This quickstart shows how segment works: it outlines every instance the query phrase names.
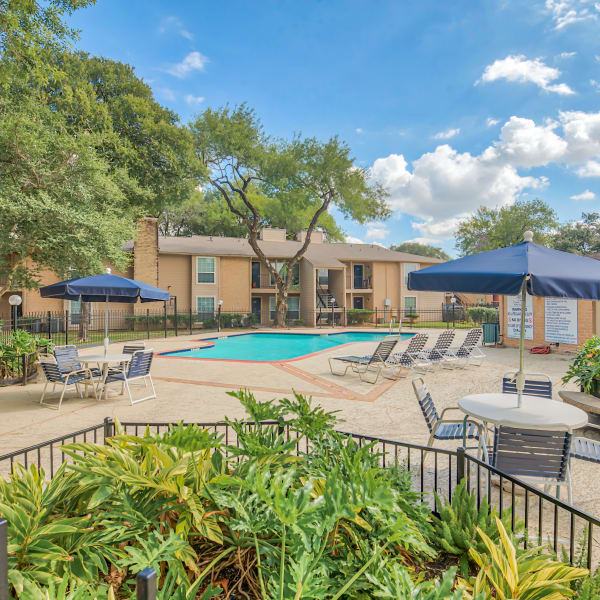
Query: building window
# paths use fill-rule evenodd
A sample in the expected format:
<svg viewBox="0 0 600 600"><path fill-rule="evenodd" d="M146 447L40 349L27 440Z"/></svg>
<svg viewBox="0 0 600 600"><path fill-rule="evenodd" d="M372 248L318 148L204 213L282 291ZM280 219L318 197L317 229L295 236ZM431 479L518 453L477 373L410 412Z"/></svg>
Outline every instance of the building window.
<svg viewBox="0 0 600 600"><path fill-rule="evenodd" d="M197 311L199 320L206 319L214 317L214 313L215 301L214 297L197 297Z"/></svg>
<svg viewBox="0 0 600 600"><path fill-rule="evenodd" d="M69 307L70 321L72 325L78 325L80 324L82 308L82 300L70 300L69 303Z"/></svg>
<svg viewBox="0 0 600 600"><path fill-rule="evenodd" d="M215 283L215 258L211 257L197 257L197 283Z"/></svg>
<svg viewBox="0 0 600 600"><path fill-rule="evenodd" d="M299 296L292 296L288 298L288 305L287 320L296 320L300 318L299 305ZM276 297L272 295L269 299L270 320L274 321L276 317Z"/></svg>
<svg viewBox="0 0 600 600"><path fill-rule="evenodd" d="M406 314L410 314L415 312L417 308L417 298L413 296L405 296L404 299L404 313Z"/></svg>
<svg viewBox="0 0 600 600"><path fill-rule="evenodd" d="M418 264L412 263L406 263L403 265L404 273L404 285L407 286L408 284L408 276L410 272L418 270L419 266Z"/></svg>

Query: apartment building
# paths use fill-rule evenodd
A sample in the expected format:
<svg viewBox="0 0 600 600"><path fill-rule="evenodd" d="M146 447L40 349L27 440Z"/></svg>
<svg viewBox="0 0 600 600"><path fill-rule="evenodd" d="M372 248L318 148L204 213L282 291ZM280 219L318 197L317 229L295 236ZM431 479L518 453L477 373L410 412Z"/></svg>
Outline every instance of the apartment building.
<svg viewBox="0 0 600 600"><path fill-rule="evenodd" d="M220 300L223 311L254 313L261 324L268 325L275 319L276 287L269 274L259 262L245 238L199 236L185 237L159 237L156 219L147 218L140 222L136 239L125 248L133 253L132 265L126 275L169 290L172 296L177 297L178 310L210 314L218 308ZM313 232L307 252L294 269L288 301L289 320L300 320L307 326L315 325L323 313L336 315L338 321L349 308L378 310L383 317L388 310L439 310L446 298L442 292L416 292L408 290L406 284L409 272L441 261L437 259L393 251L377 245L367 244L326 243L321 232ZM287 240L285 230L266 228L261 232L259 245L276 265L293 256L301 246L305 233L301 231L295 240ZM68 310L76 312L78 307L57 300L40 298L38 292L25 292L23 306L24 312ZM114 305L115 310L140 310L140 306ZM44 284L54 282L57 278L48 273L44 278Z"/></svg>

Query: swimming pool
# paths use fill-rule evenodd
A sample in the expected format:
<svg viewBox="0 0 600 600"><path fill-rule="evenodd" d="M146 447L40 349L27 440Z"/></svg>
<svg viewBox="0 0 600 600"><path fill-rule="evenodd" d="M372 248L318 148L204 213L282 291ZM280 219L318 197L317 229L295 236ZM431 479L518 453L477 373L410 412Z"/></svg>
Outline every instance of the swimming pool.
<svg viewBox="0 0 600 600"><path fill-rule="evenodd" d="M206 346L160 353L159 356L167 357L205 359L262 362L275 362L292 360L348 343L380 341L389 334L374 332L341 332L330 334L299 334L277 333L257 333L233 335L221 338L212 338L202 341L207 343ZM401 339L407 339L415 335L410 333L401 334Z"/></svg>

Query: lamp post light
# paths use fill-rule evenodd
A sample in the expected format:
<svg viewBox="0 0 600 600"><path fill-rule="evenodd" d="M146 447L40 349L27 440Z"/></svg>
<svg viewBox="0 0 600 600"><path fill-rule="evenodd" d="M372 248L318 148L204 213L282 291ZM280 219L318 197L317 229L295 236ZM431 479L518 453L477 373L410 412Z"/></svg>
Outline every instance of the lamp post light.
<svg viewBox="0 0 600 600"><path fill-rule="evenodd" d="M453 295L450 300L451 301L452 309L452 314L453 328L455 325L455 307L457 300L457 298Z"/></svg>
<svg viewBox="0 0 600 600"><path fill-rule="evenodd" d="M335 311L334 309L336 301L335 297L332 296L330 299L332 315L332 327L335 327Z"/></svg>
<svg viewBox="0 0 600 600"><path fill-rule="evenodd" d="M13 294L8 299L9 303L13 308L13 319L12 326L14 332L17 328L17 318L18 320L17 313L18 308L22 303L22 297L17 294Z"/></svg>
<svg viewBox="0 0 600 600"><path fill-rule="evenodd" d="M218 301L218 315L217 319L218 323L218 332L220 332L221 326L221 313L222 309L223 301L224 300L220 299Z"/></svg>

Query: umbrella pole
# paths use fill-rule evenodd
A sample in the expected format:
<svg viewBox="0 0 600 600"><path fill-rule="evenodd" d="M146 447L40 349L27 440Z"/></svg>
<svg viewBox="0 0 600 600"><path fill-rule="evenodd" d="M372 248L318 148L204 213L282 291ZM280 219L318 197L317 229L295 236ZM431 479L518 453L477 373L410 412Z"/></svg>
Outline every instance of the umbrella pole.
<svg viewBox="0 0 600 600"><path fill-rule="evenodd" d="M105 355L107 354L109 341L109 336L108 332L109 328L109 314L108 305L109 297L107 293L105 303L105 330L104 347L104 351Z"/></svg>
<svg viewBox="0 0 600 600"><path fill-rule="evenodd" d="M519 353L519 370L516 377L516 385L518 397L518 407L522 408L522 398L525 380L525 375L523 370L524 364L524 353L525 331L527 296L527 277L525 277L521 289L521 311Z"/></svg>

